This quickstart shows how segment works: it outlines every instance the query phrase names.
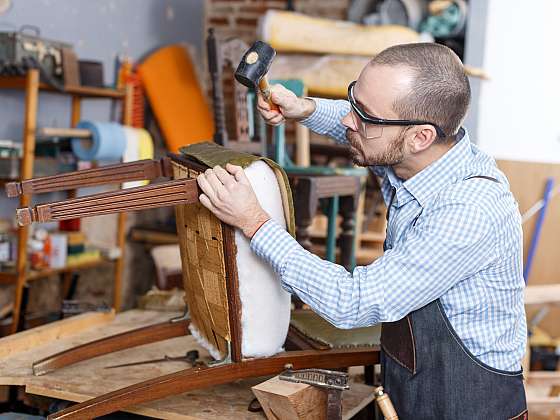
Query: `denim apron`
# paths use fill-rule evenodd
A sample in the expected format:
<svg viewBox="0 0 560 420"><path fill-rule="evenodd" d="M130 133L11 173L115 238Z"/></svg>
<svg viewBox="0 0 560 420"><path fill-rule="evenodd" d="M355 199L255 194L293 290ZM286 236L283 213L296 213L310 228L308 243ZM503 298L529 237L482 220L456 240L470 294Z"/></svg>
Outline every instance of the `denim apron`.
<svg viewBox="0 0 560 420"><path fill-rule="evenodd" d="M471 419L498 420L526 420L528 417L522 371L509 372L496 369L481 362L468 350L456 333L447 317L439 298L398 321L382 324L381 347L382 383L392 401L400 420L422 420L426 419L451 420ZM482 178L497 182L494 178L479 176L470 178ZM389 247L386 242L384 246L385 251ZM394 189L391 203L395 194Z"/></svg>

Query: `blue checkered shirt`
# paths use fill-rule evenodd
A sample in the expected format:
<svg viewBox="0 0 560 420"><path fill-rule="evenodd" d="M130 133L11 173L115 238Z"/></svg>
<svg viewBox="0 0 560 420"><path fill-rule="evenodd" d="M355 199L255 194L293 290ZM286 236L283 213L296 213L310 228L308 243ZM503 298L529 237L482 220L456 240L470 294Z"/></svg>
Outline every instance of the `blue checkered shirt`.
<svg viewBox="0 0 560 420"><path fill-rule="evenodd" d="M391 207L386 240L388 248L383 256L366 266L358 266L350 273L344 267L324 260L307 251L274 221L268 221L257 231L251 242L251 249L269 263L279 275L283 287L298 297L329 322L340 328L354 328L395 321L439 298L452 326L469 351L482 362L494 368L509 371L518 370L525 350L527 330L523 299L524 285L522 274L522 228L517 204L509 188L508 179L497 168L494 160L471 143L465 130L461 130L457 144L441 158L406 181L399 179L390 167L372 167L373 172L382 179L381 190L386 203L390 203L392 192L396 191ZM349 102L315 99L318 109L303 123L317 133L330 136L339 142L345 142L345 129L340 119L349 112ZM480 178L466 179L480 175L498 179L499 183Z"/></svg>

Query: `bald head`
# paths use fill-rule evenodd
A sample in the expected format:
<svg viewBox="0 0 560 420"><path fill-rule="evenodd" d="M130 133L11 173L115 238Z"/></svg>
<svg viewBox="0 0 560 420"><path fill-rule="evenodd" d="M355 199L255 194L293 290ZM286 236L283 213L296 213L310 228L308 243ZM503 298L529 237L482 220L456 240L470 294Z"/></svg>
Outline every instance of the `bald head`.
<svg viewBox="0 0 560 420"><path fill-rule="evenodd" d="M391 67L401 75L401 82L395 87L398 91L393 102L392 108L399 118L405 119L430 121L438 125L449 137L457 134L466 114L470 101L470 86L462 64L457 55L450 49L442 45L434 43L416 43L399 45L388 48L372 59L368 66L371 70L381 66Z"/></svg>

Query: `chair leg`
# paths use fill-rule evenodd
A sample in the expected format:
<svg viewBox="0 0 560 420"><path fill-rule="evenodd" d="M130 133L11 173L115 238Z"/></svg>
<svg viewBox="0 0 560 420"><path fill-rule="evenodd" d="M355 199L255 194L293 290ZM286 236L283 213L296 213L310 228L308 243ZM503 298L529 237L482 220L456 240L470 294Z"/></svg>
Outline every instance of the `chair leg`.
<svg viewBox="0 0 560 420"><path fill-rule="evenodd" d="M18 182L11 182L6 184L6 193L8 197L15 197L24 194L52 192L80 188L90 186L116 184L128 181L143 180L151 180L161 177L170 177L169 158L164 158L159 160L142 160L134 162L114 164L92 169L78 171L56 175L25 180Z"/></svg>
<svg viewBox="0 0 560 420"><path fill-rule="evenodd" d="M289 352L285 352L269 358L254 359L212 367L191 368L149 380L118 390L109 393L75 405L59 412L48 416L49 420L62 419L66 420L75 419L88 419L108 414L136 404L148 402L198 389L231 382L236 380L254 377L277 374L289 367L294 369L315 368L328 368L333 369L345 367L379 363L379 351L369 347L340 350L329 350L321 351L313 350Z"/></svg>
<svg viewBox="0 0 560 420"><path fill-rule="evenodd" d="M166 339L188 335L190 334L188 327L190 321L186 320L175 321L171 320L166 322L148 326L107 337L84 344L53 355L33 363L33 371L34 375L39 376L72 364L95 357L130 348L145 344L161 341Z"/></svg>
<svg viewBox="0 0 560 420"><path fill-rule="evenodd" d="M87 196L51 203L41 204L32 208L28 207L18 208L16 212L18 223L22 226L37 222L43 222L86 217L170 206L181 204L189 204L198 202L198 190L196 179L185 178L166 182Z"/></svg>

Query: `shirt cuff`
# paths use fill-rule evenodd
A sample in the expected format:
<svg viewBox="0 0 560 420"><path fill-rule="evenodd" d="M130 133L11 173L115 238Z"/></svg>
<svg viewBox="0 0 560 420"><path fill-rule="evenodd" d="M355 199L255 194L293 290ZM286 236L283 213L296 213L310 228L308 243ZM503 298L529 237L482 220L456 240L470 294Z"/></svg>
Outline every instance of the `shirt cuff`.
<svg viewBox="0 0 560 420"><path fill-rule="evenodd" d="M316 107L314 112L308 117L299 121L299 122L313 131L318 132L324 129L326 122L338 121L340 119L336 107L333 103L334 101L329 99L310 97L307 98L314 101Z"/></svg>
<svg viewBox="0 0 560 420"><path fill-rule="evenodd" d="M259 228L252 238L250 244L251 250L258 256L270 264L275 271L281 276L283 272L290 253L301 245L281 226L271 218Z"/></svg>

